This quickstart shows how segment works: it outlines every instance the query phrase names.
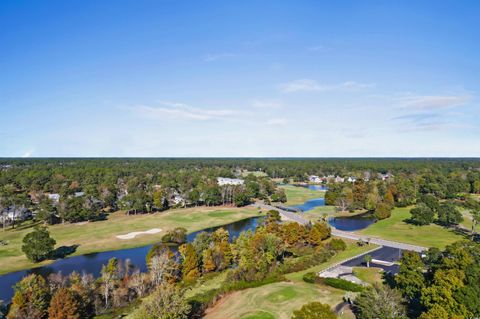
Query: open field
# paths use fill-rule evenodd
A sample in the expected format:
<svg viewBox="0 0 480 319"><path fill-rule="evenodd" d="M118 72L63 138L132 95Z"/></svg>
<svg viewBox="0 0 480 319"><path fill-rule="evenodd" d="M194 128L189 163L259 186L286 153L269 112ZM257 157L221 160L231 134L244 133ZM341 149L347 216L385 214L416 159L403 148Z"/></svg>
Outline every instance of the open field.
<svg viewBox="0 0 480 319"><path fill-rule="evenodd" d="M196 207L198 208L177 209L161 213L138 215L127 215L120 211L110 214L107 220L87 223L77 224L54 225L49 227L51 235L57 242L56 247L65 246L79 245L74 255L80 255L88 253L129 248L137 247L153 243L161 239L165 232L176 227L183 227L192 232L210 227L217 226L259 215L258 209L251 208L219 207ZM0 233L0 239L8 241L8 245L0 247L0 274L47 264L53 261L46 261L35 264L27 260L21 250L22 240L25 235L32 230L31 226L16 230L8 230ZM135 232L142 232L154 228L160 228L163 232L141 235L131 239L119 239L115 236Z"/></svg>
<svg viewBox="0 0 480 319"><path fill-rule="evenodd" d="M314 301L318 301L329 304L333 307L342 301L344 295L344 291L323 285L309 284L304 282L302 278L305 273L310 272L317 272L345 259L370 250L376 248L374 245L359 247L353 242L348 241L346 250L338 254L328 261L303 271L287 274L286 277L289 281L270 284L263 286L235 292L225 297L214 307L209 309L205 318L215 319L226 318L237 318L241 319L250 318L271 318L286 319L291 317L293 311L300 308L304 304Z"/></svg>
<svg viewBox="0 0 480 319"><path fill-rule="evenodd" d="M418 226L406 223L405 220L410 219L409 207L405 208L395 208L392 213L391 217L377 222L371 225L367 228L359 232L360 234L367 235L374 237L416 245L428 247L432 247L443 248L447 245L459 240L463 239L463 236L455 233L454 231L435 224L431 224L426 226Z"/></svg>
<svg viewBox="0 0 480 319"><path fill-rule="evenodd" d="M287 201L284 205L289 206L302 204L306 201L312 199L324 197L324 192L319 191L311 190L305 187L300 187L289 185L279 185L280 188L284 189L287 196Z"/></svg>
<svg viewBox="0 0 480 319"><path fill-rule="evenodd" d="M371 267L370 268L364 267L354 267L353 270L354 275L360 279L361 280L369 284L373 285L378 283L378 284L382 283L383 279L382 278L382 274L383 270L381 268Z"/></svg>

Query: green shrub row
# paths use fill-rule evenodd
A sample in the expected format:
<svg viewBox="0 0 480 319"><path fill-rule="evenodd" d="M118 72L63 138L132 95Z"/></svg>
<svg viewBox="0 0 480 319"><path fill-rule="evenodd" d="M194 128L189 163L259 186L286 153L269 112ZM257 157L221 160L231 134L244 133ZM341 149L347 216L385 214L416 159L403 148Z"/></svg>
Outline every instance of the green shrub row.
<svg viewBox="0 0 480 319"><path fill-rule="evenodd" d="M356 292L360 292L364 290L364 287L360 285L351 282L340 278L322 278L321 281L322 283L332 287L348 291Z"/></svg>

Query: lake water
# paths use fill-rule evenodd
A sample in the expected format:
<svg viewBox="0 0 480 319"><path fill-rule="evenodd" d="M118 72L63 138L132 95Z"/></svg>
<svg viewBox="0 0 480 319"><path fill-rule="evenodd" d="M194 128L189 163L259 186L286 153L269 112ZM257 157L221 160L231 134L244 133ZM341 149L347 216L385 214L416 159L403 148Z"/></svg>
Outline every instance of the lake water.
<svg viewBox="0 0 480 319"><path fill-rule="evenodd" d="M325 206L325 200L322 196L322 198L318 198L310 200L307 201L300 205L296 205L291 207L297 208L303 211L304 212L314 209L316 207L321 206ZM307 188L311 190L320 191L326 191L327 187L324 185L294 185L294 186Z"/></svg>
<svg viewBox="0 0 480 319"><path fill-rule="evenodd" d="M142 271L147 270L145 257L152 245L142 246L142 247L95 253L77 256L58 260L49 265L35 268L27 270L10 273L0 276L0 299L8 303L13 296L13 286L25 276L33 273L47 276L52 273L60 272L65 275L69 274L73 271L91 273L96 277L100 275L102 265L107 264L109 259L115 257L122 261L129 259L134 266ZM263 217L254 217L242 220L222 226L205 229L202 231L212 232L219 228L223 228L229 231L231 239L238 237L241 232L251 230L255 230L260 223ZM191 243L200 231L191 233L187 237L187 241ZM176 250L176 246L172 246L172 250Z"/></svg>
<svg viewBox="0 0 480 319"><path fill-rule="evenodd" d="M366 215L362 214L362 215L353 216L349 217L331 217L328 221L331 226L339 230L346 231L355 231L367 228L367 227L376 222L376 220L370 215Z"/></svg>
<svg viewBox="0 0 480 319"><path fill-rule="evenodd" d="M47 276L52 273L60 272L65 275L69 274L73 271L91 273L96 277L100 275L102 265L107 264L109 259L115 257L122 261L129 259L134 266L142 271L147 271L145 257L152 245L142 246L142 247L95 253L72 257L58 260L49 265L35 268L27 270L10 273L0 276L0 299L6 302L10 301L13 295L13 285L29 274L33 273ZM219 228L223 228L229 231L231 238L237 238L241 232L256 229L263 217L254 217L222 226L209 228L202 231L212 232ZM300 208L303 212L308 211L316 207L325 205L324 198L317 198L293 207ZM327 190L325 185L306 185L298 187L306 187L312 190L323 191ZM191 242L199 232L195 232L187 235L187 241ZM177 249L173 245L172 250Z"/></svg>

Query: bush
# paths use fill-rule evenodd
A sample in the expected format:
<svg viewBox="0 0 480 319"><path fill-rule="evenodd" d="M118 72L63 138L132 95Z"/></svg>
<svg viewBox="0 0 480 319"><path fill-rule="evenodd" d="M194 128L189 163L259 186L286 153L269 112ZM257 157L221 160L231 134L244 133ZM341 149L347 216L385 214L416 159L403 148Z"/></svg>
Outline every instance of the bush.
<svg viewBox="0 0 480 319"><path fill-rule="evenodd" d="M314 283L316 282L316 278L318 278L317 274L314 272L309 272L305 274L304 274L302 278L303 280L304 281L308 283Z"/></svg>
<svg viewBox="0 0 480 319"><path fill-rule="evenodd" d="M391 216L391 212L392 208L391 206L385 203L379 203L375 211L375 217L380 220L388 218Z"/></svg>
<svg viewBox="0 0 480 319"><path fill-rule="evenodd" d="M179 227L167 232L162 238L162 242L165 243L172 243L181 244L186 242L187 236L187 231L185 228Z"/></svg>
<svg viewBox="0 0 480 319"><path fill-rule="evenodd" d="M345 242L341 239L335 239L337 238L333 239L328 243L328 248L335 251L343 251L345 250L347 246Z"/></svg>
<svg viewBox="0 0 480 319"><path fill-rule="evenodd" d="M340 278L323 278L322 281L325 284L329 286L343 290L355 292L360 292L364 290L364 287L360 285L351 282Z"/></svg>

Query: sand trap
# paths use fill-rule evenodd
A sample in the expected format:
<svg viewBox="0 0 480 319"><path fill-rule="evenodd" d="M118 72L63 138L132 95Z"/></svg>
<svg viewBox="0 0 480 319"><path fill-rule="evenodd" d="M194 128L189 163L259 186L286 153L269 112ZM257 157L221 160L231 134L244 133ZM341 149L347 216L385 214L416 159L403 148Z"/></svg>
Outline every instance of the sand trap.
<svg viewBox="0 0 480 319"><path fill-rule="evenodd" d="M119 239L125 240L128 239L132 239L139 235L148 234L155 234L161 232L161 229L155 228L145 231L133 232L123 235L117 235L116 237Z"/></svg>

